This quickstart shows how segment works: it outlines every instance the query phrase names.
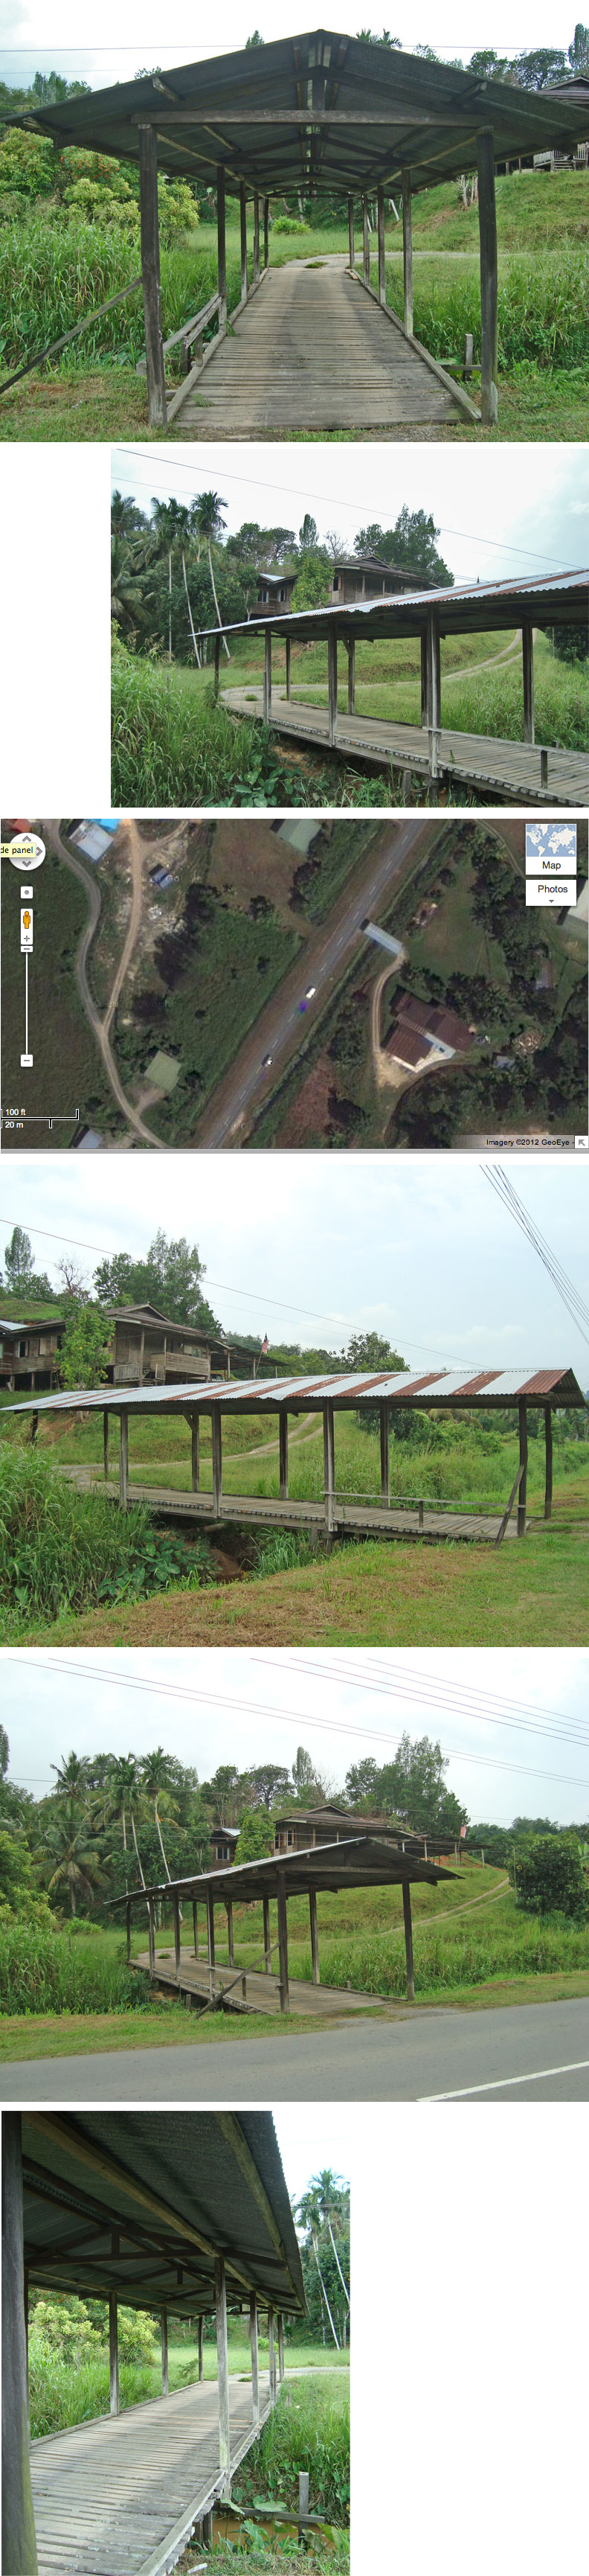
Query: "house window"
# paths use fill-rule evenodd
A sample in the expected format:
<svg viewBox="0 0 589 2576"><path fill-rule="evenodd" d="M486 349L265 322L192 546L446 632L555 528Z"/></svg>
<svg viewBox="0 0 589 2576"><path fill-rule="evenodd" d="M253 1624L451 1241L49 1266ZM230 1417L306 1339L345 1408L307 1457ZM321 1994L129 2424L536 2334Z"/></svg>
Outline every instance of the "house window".
<svg viewBox="0 0 589 2576"><path fill-rule="evenodd" d="M287 1836L287 1846L291 1846L293 1842L293 1833L292 1829L288 1829Z"/></svg>
<svg viewBox="0 0 589 2576"><path fill-rule="evenodd" d="M333 579L333 592L337 591L339 588L339 576L336 574L334 574Z"/></svg>
<svg viewBox="0 0 589 2576"><path fill-rule="evenodd" d="M280 600L284 600L286 595L285 586L281 586L279 593Z"/></svg>
<svg viewBox="0 0 589 2576"><path fill-rule="evenodd" d="M18 1354L21 1358L27 1356L27 1344L25 1340L19 1341Z"/></svg>

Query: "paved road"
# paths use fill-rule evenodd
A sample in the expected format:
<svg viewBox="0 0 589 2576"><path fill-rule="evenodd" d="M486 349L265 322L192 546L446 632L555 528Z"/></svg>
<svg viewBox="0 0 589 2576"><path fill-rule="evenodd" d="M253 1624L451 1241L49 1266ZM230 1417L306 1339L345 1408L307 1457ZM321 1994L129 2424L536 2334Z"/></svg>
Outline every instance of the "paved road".
<svg viewBox="0 0 589 2576"><path fill-rule="evenodd" d="M39 2061L0 2068L0 2099L16 2104L51 2100L60 2105L76 2102L277 2102L289 2100L420 2100L589 2101L589 1998L461 2013L450 2011L422 2012L388 2023L370 2021L289 2038L288 2034L198 2045L198 2039L181 2046Z"/></svg>

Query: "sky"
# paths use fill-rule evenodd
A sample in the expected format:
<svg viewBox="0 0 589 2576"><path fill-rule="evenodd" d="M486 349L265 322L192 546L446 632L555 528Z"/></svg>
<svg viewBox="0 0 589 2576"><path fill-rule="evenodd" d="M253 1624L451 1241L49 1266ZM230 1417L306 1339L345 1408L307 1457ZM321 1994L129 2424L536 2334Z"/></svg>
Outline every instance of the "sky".
<svg viewBox="0 0 589 2576"><path fill-rule="evenodd" d="M78 1756L133 1751L140 1758L161 1744L205 1780L225 1761L242 1770L270 1761L291 1770L300 1743L311 1754L327 1795L343 1792L347 1771L367 1753L380 1765L392 1760L402 1732L439 1741L448 1764L447 1781L474 1824L484 1819L507 1826L516 1814L547 1815L560 1824L589 1817L588 1656L579 1650L494 1649L493 1656L474 1650L270 1650L226 1649L90 1650L3 1652L0 1658L4 1723L10 1744L10 1776L39 1800L54 1784L53 1770L74 1750Z"/></svg>
<svg viewBox="0 0 589 2576"><path fill-rule="evenodd" d="M439 549L458 583L507 577L518 578L583 566L589 553L589 449L567 449L555 444L510 448L507 476L504 451L497 447L481 453L473 447L426 449L371 447L369 484L363 483L349 447L261 447L254 442L220 454L219 447L199 444L197 462L189 446L148 448L116 447L112 459L112 483L147 511L152 497L190 502L197 491L223 488L227 534L235 533L244 521L292 526L297 535L306 509L315 517L321 540L335 526L350 550L357 531L370 522L393 526L403 505L432 514L440 530Z"/></svg>
<svg viewBox="0 0 589 2576"><path fill-rule="evenodd" d="M52 0L49 37L47 0L0 0L0 77L24 86L35 69L58 69L67 79L85 79L93 89L133 77L140 68L167 67L242 47L255 26L266 41L313 29L319 24L316 6L294 10L291 0L235 0L226 0L221 24L213 31L209 12L192 5L192 0L171 0L168 25L162 19L160 0L127 0L123 18L115 0L86 8L83 41L80 32L80 0ZM504 0L454 0L440 34L439 0L420 0L417 18L406 7L392 19L390 31L407 51L419 44L431 44L441 58L469 60L474 49L490 47L510 57L530 47L559 45L566 49L574 31L574 9L563 26L552 0L519 0L516 11ZM338 29L355 33L360 10L344 13L333 12Z"/></svg>
<svg viewBox="0 0 589 2576"><path fill-rule="evenodd" d="M0 1183L0 1260L16 1222L29 1233L37 1268L56 1282L56 1262L71 1243L89 1280L100 1256L124 1250L143 1259L157 1229L198 1246L212 1308L225 1329L342 1352L353 1333L375 1329L392 1343L410 1366L467 1363L471 1366L574 1367L583 1386L589 1386L589 1344L559 1298L543 1264L496 1195L476 1158L433 1154L394 1157L372 1154L258 1154L177 1154L159 1158L156 1173L151 1156L4 1158ZM517 1159L516 1191L580 1291L587 1273L588 1197L583 1159L521 1153Z"/></svg>

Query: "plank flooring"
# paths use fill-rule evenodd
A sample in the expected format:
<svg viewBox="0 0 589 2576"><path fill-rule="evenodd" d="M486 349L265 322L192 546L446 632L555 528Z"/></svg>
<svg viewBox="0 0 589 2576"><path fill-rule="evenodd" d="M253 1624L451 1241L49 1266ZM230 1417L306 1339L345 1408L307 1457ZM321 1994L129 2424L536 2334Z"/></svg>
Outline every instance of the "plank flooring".
<svg viewBox="0 0 589 2576"><path fill-rule="evenodd" d="M456 781L487 790L490 804L505 797L535 807L583 807L589 802L589 755L568 750L548 749L548 786L540 785L540 746L466 734L442 726L439 752L440 784L445 770ZM351 716L338 710L336 752L342 757L353 756L369 767L388 770L390 765L413 770L425 779L430 777L426 733L418 724L388 722L370 717ZM328 709L290 700L272 691L272 724L283 738L326 749L328 742ZM232 716L250 718L263 715L262 689L251 687L222 691L222 702Z"/></svg>
<svg viewBox="0 0 589 2576"><path fill-rule="evenodd" d="M115 2417L104 2417L31 2444L31 2471L39 2576L162 2576L175 2565L183 2539L208 2508L220 2481L217 2383L189 2387L164 2398L141 2404ZM232 2377L229 2383L232 2467L253 2441L251 2385ZM269 2397L263 2384L260 2401L265 2415L269 2410Z"/></svg>
<svg viewBox="0 0 589 2576"><path fill-rule="evenodd" d="M452 384L386 316L358 278L351 279L342 254L341 266L312 267L300 261L267 272L257 293L241 313L232 316L228 331L201 376L187 385L186 397L175 414L184 435L226 436L228 429L248 436L267 428L286 430L343 429L454 422L463 417Z"/></svg>
<svg viewBox="0 0 589 2576"><path fill-rule="evenodd" d="M153 1487L129 1480L129 1503L141 1502L164 1517L206 1521L249 1522L264 1526L325 1529L325 1513L323 1500L249 1496L223 1493L218 1515L213 1514L212 1492ZM418 1504L392 1509L362 1501L351 1502L338 1496L335 1503L334 1531L426 1540L496 1541L501 1513L485 1514L424 1506L421 1524ZM98 1469L71 1467L65 1471L82 1492L103 1481ZM505 1534L506 1542L516 1536L516 1518L513 1514ZM117 1489L108 1487L112 1501L118 1500Z"/></svg>
<svg viewBox="0 0 589 2576"><path fill-rule="evenodd" d="M372 1994L298 1980L289 1974L290 2011L318 2017L327 2014L347 2014L370 2008L380 2008L383 1999ZM246 1970L246 1998L242 1996L240 1984L233 1983L242 1973L237 1968L215 1964L215 1989L233 1987L232 1999L236 2008L280 2015L280 1984L273 1969L267 1976L262 1972ZM196 1960L184 1946L181 1952L181 1980L176 1979L174 1952L157 1951L156 1981L178 1992L197 1995L206 2003L209 1998L209 1982L206 1956ZM149 1972L149 1954L148 1951L138 1955L135 1965Z"/></svg>

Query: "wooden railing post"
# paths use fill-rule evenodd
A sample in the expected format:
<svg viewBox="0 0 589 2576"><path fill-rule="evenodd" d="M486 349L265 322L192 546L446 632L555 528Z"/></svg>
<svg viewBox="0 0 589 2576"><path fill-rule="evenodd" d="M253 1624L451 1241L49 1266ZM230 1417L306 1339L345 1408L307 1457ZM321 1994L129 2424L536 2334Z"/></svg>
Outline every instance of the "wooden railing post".
<svg viewBox="0 0 589 2576"><path fill-rule="evenodd" d="M534 661L533 624L531 619L524 619L522 624L523 691L524 713L524 741L534 744L535 739L534 696Z"/></svg>
<svg viewBox="0 0 589 2576"><path fill-rule="evenodd" d="M241 301L245 302L248 290L247 263L247 216L245 183L240 182L240 243L241 265Z"/></svg>
<svg viewBox="0 0 589 2576"><path fill-rule="evenodd" d="M131 1957L131 1904L128 1900L125 1908L126 1930L126 1954L127 1962L129 1962Z"/></svg>
<svg viewBox="0 0 589 2576"><path fill-rule="evenodd" d="M228 2488L230 2469L230 2431L227 2320L225 2269L223 2258L217 2257L214 2265L218 2376L219 2440L219 2463L222 2475L224 2488Z"/></svg>
<svg viewBox="0 0 589 2576"><path fill-rule="evenodd" d="M406 1957L407 1991L407 1997L410 2003L414 2003L415 1998L412 1925L410 1885L409 1879L404 1877L402 1882L403 1894L403 1905Z"/></svg>
<svg viewBox="0 0 589 2576"><path fill-rule="evenodd" d="M117 2294L114 2292L109 2294L109 2363L110 2385L110 2415L119 2415L119 2363L118 2340L118 2315Z"/></svg>
<svg viewBox="0 0 589 2576"><path fill-rule="evenodd" d="M220 337L226 330L227 318L226 242L225 180L224 165L217 165L216 176L217 210L218 283L218 291L220 302L218 325Z"/></svg>
<svg viewBox="0 0 589 2576"><path fill-rule="evenodd" d="M421 729L427 729L428 725L428 668L427 635L425 631L420 636L421 687Z"/></svg>
<svg viewBox="0 0 589 2576"><path fill-rule="evenodd" d="M256 2296L253 2291L250 2295L250 2335L252 2378L252 2419L254 2427L259 2424L260 2417L258 2323Z"/></svg>
<svg viewBox="0 0 589 2576"><path fill-rule="evenodd" d="M276 2367L274 2341L274 2309L269 2305L268 2312L269 2367L269 2389L271 2405L274 2405L276 2398Z"/></svg>
<svg viewBox="0 0 589 2576"><path fill-rule="evenodd" d="M354 199L352 195L348 195L348 225L349 247L349 267L353 273L355 262L354 227Z"/></svg>
<svg viewBox="0 0 589 2576"><path fill-rule="evenodd" d="M122 1408L120 1416L120 1447L119 1470L119 1501L121 1509L126 1509L128 1497L128 1409Z"/></svg>
<svg viewBox="0 0 589 2576"><path fill-rule="evenodd" d="M385 255L384 214L384 194L383 187L379 185L377 191L378 254L378 267L379 301L382 306L386 306Z"/></svg>
<svg viewBox="0 0 589 2576"><path fill-rule="evenodd" d="M335 628L329 628L328 633L328 741L331 746L335 745L337 737L337 634Z"/></svg>
<svg viewBox="0 0 589 2576"><path fill-rule="evenodd" d="M348 713L354 716L355 708L355 638L350 638L347 644L348 666Z"/></svg>
<svg viewBox="0 0 589 2576"><path fill-rule="evenodd" d="M268 1895L264 1894L262 1899L263 1909L264 1970L265 1975L271 1974L270 1910L270 1901Z"/></svg>
<svg viewBox="0 0 589 2576"><path fill-rule="evenodd" d="M286 1408L281 1408L279 1415L279 1485L280 1499L287 1499L289 1488L288 1453L288 1417Z"/></svg>
<svg viewBox="0 0 589 2576"><path fill-rule="evenodd" d="M368 216L368 202L366 194L362 194L363 249L363 281L366 288L370 286L370 242Z"/></svg>
<svg viewBox="0 0 589 2576"><path fill-rule="evenodd" d="M478 199L479 217L481 313L481 418L483 425L492 426L497 422L498 408L497 374L498 370L498 283L494 148L492 128L482 128L477 137Z"/></svg>
<svg viewBox="0 0 589 2576"><path fill-rule="evenodd" d="M222 1417L218 1407L213 1407L211 1420L212 1432L212 1468L213 1490L213 1511L216 1518L220 1517L222 1501Z"/></svg>
<svg viewBox="0 0 589 2576"><path fill-rule="evenodd" d="M193 1899L192 1904L193 1926L193 1942L195 1959L199 1958L198 1910L197 1900Z"/></svg>
<svg viewBox="0 0 589 2576"><path fill-rule="evenodd" d="M173 1909L174 1932L175 1966L176 1980L180 1982L181 1958L180 1919L180 1907L178 1895L174 1893L172 1901Z"/></svg>
<svg viewBox="0 0 589 2576"><path fill-rule="evenodd" d="M263 697L263 715L264 721L268 726L271 722L272 706L272 635L271 628L268 624L265 631L265 651Z"/></svg>
<svg viewBox="0 0 589 2576"><path fill-rule="evenodd" d="M518 1404L520 1466L522 1470L518 1499L517 1522L517 1538L524 1538L526 1530L527 1470L528 1454L527 1405L524 1398Z"/></svg>
<svg viewBox="0 0 589 2576"><path fill-rule="evenodd" d="M234 1955L233 1912L233 1907L231 1898L227 1896L226 1901L227 1929L228 1937L228 1960L231 1967L235 1966Z"/></svg>
<svg viewBox="0 0 589 2576"><path fill-rule="evenodd" d="M281 2013L286 2013L290 2009L288 1959L287 1904L286 1894L285 1870L277 1870L278 1938L279 1948L280 2000Z"/></svg>
<svg viewBox="0 0 589 2576"><path fill-rule="evenodd" d="M167 413L161 313L159 230L157 183L157 136L154 125L139 125L141 263L145 336L149 426L159 428L166 426Z"/></svg>
<svg viewBox="0 0 589 2576"><path fill-rule="evenodd" d="M323 1407L324 1502L326 1528L329 1533L333 1531L335 1512L335 1495L334 1491L335 1479L334 1450L334 1408L332 1402L326 1402Z"/></svg>
<svg viewBox="0 0 589 2576"><path fill-rule="evenodd" d="M278 2374L280 2386L284 2379L284 2331L283 2316L281 2312L277 2313L278 2359Z"/></svg>
<svg viewBox="0 0 589 2576"><path fill-rule="evenodd" d="M215 1993L215 1940L214 1917L214 1901L212 1891L208 1888L206 1901L207 1907L208 1958L209 1970L209 1999L213 2001Z"/></svg>
<svg viewBox="0 0 589 2576"><path fill-rule="evenodd" d="M109 1413L107 1408L103 1409L103 1452L104 1476L105 1482L108 1478L109 1470Z"/></svg>
<svg viewBox="0 0 589 2576"><path fill-rule="evenodd" d="M264 254L263 264L265 271L268 267L269 263L269 199L266 195L263 200L263 232Z"/></svg>
<svg viewBox="0 0 589 2576"><path fill-rule="evenodd" d="M550 1406L545 1406L544 1411L545 1441L545 1493L544 1516L545 1520L550 1520L552 1511L553 1467L552 1413Z"/></svg>
<svg viewBox="0 0 589 2576"><path fill-rule="evenodd" d="M389 1414L387 1405L383 1403L380 1407L380 1454L381 1476L381 1498L388 1509L390 1501L389 1427Z"/></svg>
<svg viewBox="0 0 589 2576"><path fill-rule="evenodd" d="M438 777L441 719L440 648L439 629L435 613L430 610L427 625L427 682L430 767L432 780Z"/></svg>
<svg viewBox="0 0 589 2576"><path fill-rule="evenodd" d="M253 245L253 279L255 284L260 283L260 234L259 211L259 192L254 190L254 222Z"/></svg>
<svg viewBox="0 0 589 2576"><path fill-rule="evenodd" d="M164 2304L161 2309L161 2359L162 2381L162 2396L168 2396L169 2392L168 2330L168 2322L167 2309Z"/></svg>
<svg viewBox="0 0 589 2576"><path fill-rule="evenodd" d="M318 1945L317 1900L315 1887L309 1887L310 1934L311 1942L312 1976L313 1983L318 1986L320 1982Z"/></svg>
<svg viewBox="0 0 589 2576"><path fill-rule="evenodd" d="M155 1915L153 1898L149 1897L148 1902L149 1940L149 1956L150 1972L155 1972Z"/></svg>
<svg viewBox="0 0 589 2576"><path fill-rule="evenodd" d="M196 1492L199 1488L200 1454L200 1430L199 1415L191 1417L191 1470L192 1490Z"/></svg>
<svg viewBox="0 0 589 2576"><path fill-rule="evenodd" d="M291 639L289 634L285 639L286 669L286 696L288 702L291 698Z"/></svg>
<svg viewBox="0 0 589 2576"><path fill-rule="evenodd" d="M413 261L412 238L411 182L410 171L404 167L402 174L403 244L404 288L404 320L405 330L408 336L413 336Z"/></svg>
<svg viewBox="0 0 589 2576"><path fill-rule="evenodd" d="M198 2321L198 2378L199 2384L202 2384L204 2375L203 2358L203 2325L204 2321L201 2314Z"/></svg>

